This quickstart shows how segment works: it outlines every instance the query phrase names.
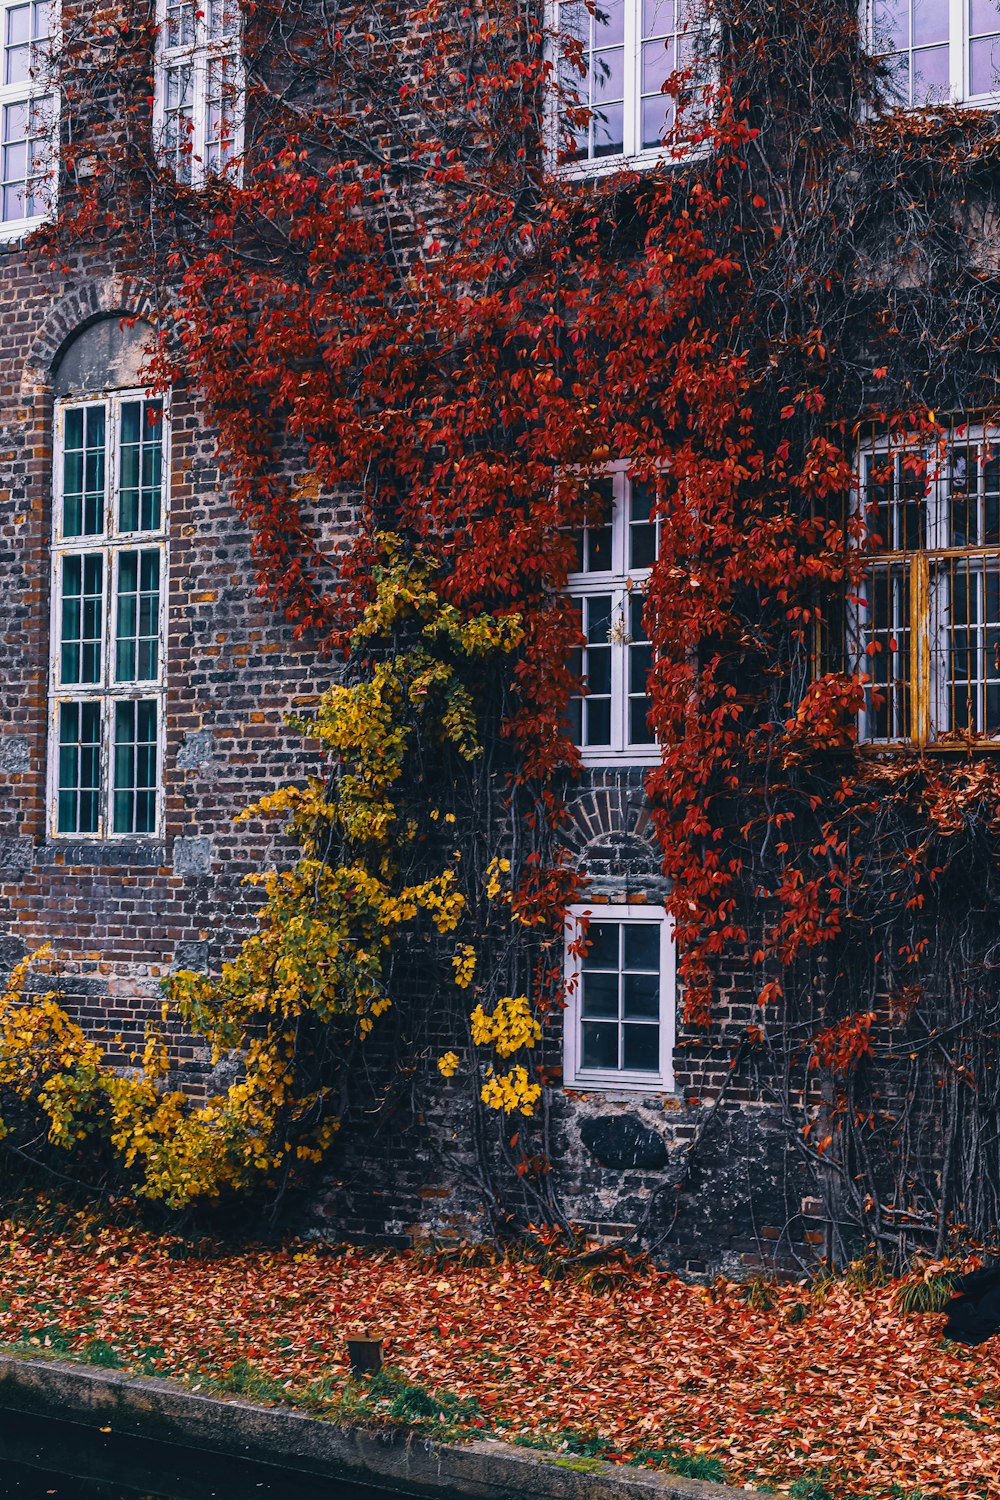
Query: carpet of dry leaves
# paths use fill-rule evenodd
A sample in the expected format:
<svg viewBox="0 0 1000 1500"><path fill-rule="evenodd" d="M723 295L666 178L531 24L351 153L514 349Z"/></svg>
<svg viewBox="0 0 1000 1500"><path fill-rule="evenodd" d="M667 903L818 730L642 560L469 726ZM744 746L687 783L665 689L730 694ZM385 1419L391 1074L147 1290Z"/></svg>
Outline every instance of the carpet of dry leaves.
<svg viewBox="0 0 1000 1500"><path fill-rule="evenodd" d="M322 1379L349 1390L344 1336L370 1326L386 1334L388 1362L401 1376L434 1392L476 1399L483 1414L472 1423L509 1440L547 1434L555 1447L570 1433L603 1436L611 1456L626 1460L642 1449L665 1447L720 1458L730 1483L785 1489L797 1479L817 1474L834 1494L1000 1497L1000 1338L972 1351L941 1341L942 1315L903 1316L893 1308L892 1287L787 1285L776 1289L776 1306L755 1312L734 1283L707 1290L649 1270L603 1290L571 1278L554 1279L529 1262L442 1266L415 1254L317 1251L306 1246L185 1256L176 1244L128 1229L72 1227L61 1234L0 1222L0 1341L70 1354L101 1348L127 1368L193 1379L219 1377L241 1359L293 1391Z"/></svg>

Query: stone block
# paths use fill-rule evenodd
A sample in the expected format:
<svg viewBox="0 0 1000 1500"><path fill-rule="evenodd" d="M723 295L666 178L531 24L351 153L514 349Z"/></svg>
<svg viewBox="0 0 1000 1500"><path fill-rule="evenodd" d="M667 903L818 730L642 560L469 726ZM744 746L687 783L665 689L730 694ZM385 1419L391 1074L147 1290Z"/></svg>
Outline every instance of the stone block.
<svg viewBox="0 0 1000 1500"><path fill-rule="evenodd" d="M5 735L0 738L0 773L10 775L24 774L31 769L30 742L27 736L19 735Z"/></svg>
<svg viewBox="0 0 1000 1500"><path fill-rule="evenodd" d="M174 841L173 852L173 866L175 874L183 876L206 876L211 874L213 858L213 841L211 836L201 835L200 836L180 837Z"/></svg>

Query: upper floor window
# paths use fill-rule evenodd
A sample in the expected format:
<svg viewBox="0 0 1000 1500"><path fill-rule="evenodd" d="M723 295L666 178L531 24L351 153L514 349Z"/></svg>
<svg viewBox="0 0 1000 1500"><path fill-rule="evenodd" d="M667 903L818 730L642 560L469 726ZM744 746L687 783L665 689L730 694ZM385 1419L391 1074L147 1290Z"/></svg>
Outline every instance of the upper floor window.
<svg viewBox="0 0 1000 1500"><path fill-rule="evenodd" d="M847 611L850 668L868 678L859 736L868 742L924 745L973 738L1000 739L1000 432L966 426L933 448L874 443L862 454L861 499L874 555Z"/></svg>
<svg viewBox="0 0 1000 1500"><path fill-rule="evenodd" d="M882 55L890 68L890 88L896 103L917 106L937 103L975 101L986 105L998 102L1000 94L1000 0L873 0L871 18L874 51Z"/></svg>
<svg viewBox="0 0 1000 1500"><path fill-rule="evenodd" d="M54 9L48 0L0 1L0 37L2 41L2 62L0 66L0 238L15 238L40 224L51 212L55 198L56 118L55 100L49 75Z"/></svg>
<svg viewBox="0 0 1000 1500"><path fill-rule="evenodd" d="M241 46L241 18L238 0L158 0L158 54L156 71L155 118L159 148L180 181L197 187L211 177L234 171L241 151L245 85Z"/></svg>
<svg viewBox="0 0 1000 1500"><path fill-rule="evenodd" d="M593 486L598 511L578 536L577 567L568 579L568 591L577 604L583 644L571 664L584 689L570 700L570 733L586 764L646 763L658 760L658 749L648 721L649 706L648 678L653 664L653 650L644 625L645 584L658 551L658 526L653 516L654 486L630 480L623 465Z"/></svg>
<svg viewBox="0 0 1000 1500"><path fill-rule="evenodd" d="M162 747L167 580L166 420L163 401L139 391L61 402L56 413L50 692L51 828L55 835L115 836L156 835L161 828Z"/></svg>
<svg viewBox="0 0 1000 1500"><path fill-rule="evenodd" d="M693 58L694 29L691 0L598 0L594 11L580 0L561 0L556 12L556 24L563 43L558 78L560 107L589 112L589 119L581 121L562 115L559 124L559 153L562 160L583 162L618 157L633 157L658 150L674 119L674 101L662 92L664 82L674 72L689 65Z"/></svg>
<svg viewBox="0 0 1000 1500"><path fill-rule="evenodd" d="M676 1006L675 956L672 920L663 908L641 905L571 908L567 919L566 966L567 1000L564 1025L564 1081L570 1087L662 1090L671 1086Z"/></svg>

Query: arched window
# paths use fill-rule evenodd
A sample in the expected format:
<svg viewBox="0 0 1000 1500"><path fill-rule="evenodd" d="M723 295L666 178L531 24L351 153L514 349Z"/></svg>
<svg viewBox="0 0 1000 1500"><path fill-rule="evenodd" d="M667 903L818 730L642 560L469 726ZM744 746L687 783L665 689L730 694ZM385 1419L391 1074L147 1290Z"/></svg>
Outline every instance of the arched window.
<svg viewBox="0 0 1000 1500"><path fill-rule="evenodd" d="M50 825L53 836L96 837L156 836L162 828L162 751L168 544L168 410L164 398L146 391L137 381L142 359L142 332L122 329L115 318L92 326L76 340L62 360L56 380L53 504L50 706Z"/></svg>

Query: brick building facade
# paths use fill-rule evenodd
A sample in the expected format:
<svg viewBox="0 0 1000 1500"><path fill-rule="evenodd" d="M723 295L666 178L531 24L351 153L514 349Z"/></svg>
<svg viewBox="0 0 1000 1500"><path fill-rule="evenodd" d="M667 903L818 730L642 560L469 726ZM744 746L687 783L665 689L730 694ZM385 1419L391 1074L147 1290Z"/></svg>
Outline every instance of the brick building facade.
<svg viewBox="0 0 1000 1500"><path fill-rule="evenodd" d="M233 513L217 468L213 437L191 391L173 390L160 428L145 411L141 373L151 302L108 249L81 253L59 267L26 236L41 213L25 166L19 198L6 210L0 274L0 964L51 943L70 1010L112 1048L127 1051L160 1005L159 980L174 967L213 969L253 923L255 905L242 877L283 856L270 828L232 821L242 807L296 772L299 741L284 728L286 711L313 703L332 673L257 594L247 533ZM754 1005L740 966L723 979L717 1034L685 1033L678 1016L665 885L642 788L655 752L644 729L642 624L616 634L611 619L630 614L636 580L650 563L647 515L621 469L613 478L608 534L589 537L570 590L580 601L590 695L578 705L577 731L586 769L570 796L569 844L605 933L606 961L592 960L594 1005L567 1012L565 1045L547 1060L565 1074L552 1102L551 1153L568 1215L608 1240L648 1217L648 1239L664 1257L696 1274L806 1258L825 1242L808 1185L779 1120L744 1068L730 1078L726 1063ZM305 1217L329 1234L402 1241L475 1233L481 1222L467 1110L425 1057L417 1103L383 1121L359 1101ZM642 48L681 45L681 10L627 0L588 22L583 44L594 88L603 56L621 91L580 144L579 160L605 163L655 150L663 101L641 81ZM185 31L180 9L165 9L152 116L176 156L179 76L193 58L195 166L177 154L178 171L210 173L236 144L227 138L211 82L212 57L234 58L232 28L214 37ZM982 37L937 38L963 91L982 97ZM892 55L907 71L906 97L919 103L921 67L935 61L907 34ZM177 1055L193 1088L203 1082L205 1058L181 1039ZM162 457L162 474L146 473L140 417ZM328 537L351 527L347 505L322 519ZM19 9L5 0L6 25Z"/></svg>

